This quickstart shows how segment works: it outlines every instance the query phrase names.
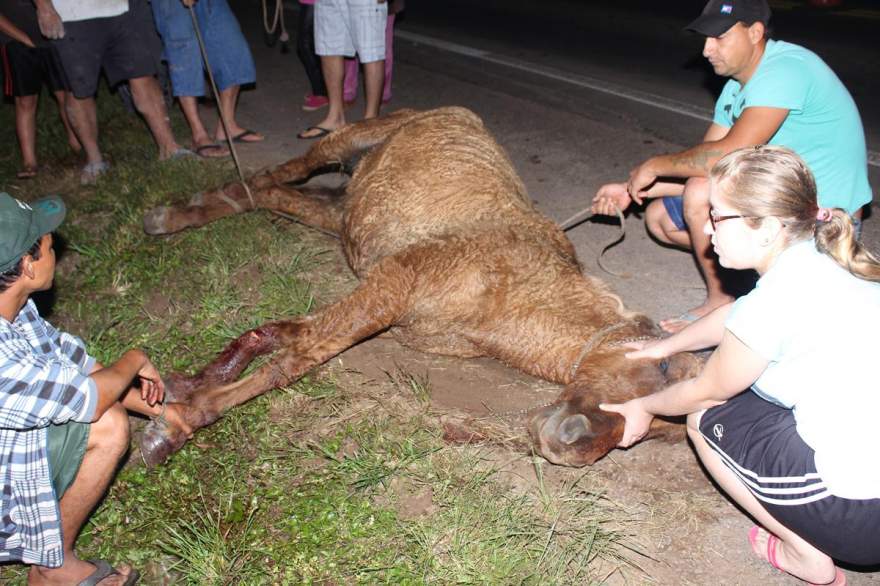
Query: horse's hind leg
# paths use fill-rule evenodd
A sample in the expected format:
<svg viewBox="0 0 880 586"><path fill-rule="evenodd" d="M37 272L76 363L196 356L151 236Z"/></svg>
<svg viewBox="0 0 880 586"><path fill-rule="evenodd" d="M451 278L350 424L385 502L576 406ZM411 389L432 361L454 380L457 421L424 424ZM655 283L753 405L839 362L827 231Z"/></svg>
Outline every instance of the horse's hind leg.
<svg viewBox="0 0 880 586"><path fill-rule="evenodd" d="M191 227L199 227L221 218L258 208L277 211L295 216L304 223L337 234L341 231L342 223L342 199L338 194L338 190L313 188L297 189L281 185L272 185L259 189L252 189L250 197L242 185L233 183L218 191L197 195L186 206L160 206L148 211L144 216L143 223L145 232L149 234L169 234Z"/></svg>
<svg viewBox="0 0 880 586"><path fill-rule="evenodd" d="M184 403L183 418L195 430L213 423L227 410L271 389L293 383L313 367L326 361L359 341L391 326L407 311L410 291L415 280L415 272L391 257L374 267L367 279L346 298L314 314L292 320L272 322L271 342L259 347L263 350L278 349L278 353L270 361L242 380L230 382L247 365L249 350L244 352L236 345L249 336L250 332L240 337L218 356L203 372L196 376L201 383L194 383L189 395L178 402ZM142 436L141 447L143 458L150 465L158 464L185 444L186 438L180 430L152 423ZM227 368L223 363L228 360L236 362Z"/></svg>
<svg viewBox="0 0 880 586"><path fill-rule="evenodd" d="M322 171L341 171L350 167L349 162L364 152L384 142L388 136L419 113L413 110L399 110L385 116L366 120L346 125L318 141L305 155L290 160L263 174L253 177L253 184L259 187L275 183L299 183Z"/></svg>

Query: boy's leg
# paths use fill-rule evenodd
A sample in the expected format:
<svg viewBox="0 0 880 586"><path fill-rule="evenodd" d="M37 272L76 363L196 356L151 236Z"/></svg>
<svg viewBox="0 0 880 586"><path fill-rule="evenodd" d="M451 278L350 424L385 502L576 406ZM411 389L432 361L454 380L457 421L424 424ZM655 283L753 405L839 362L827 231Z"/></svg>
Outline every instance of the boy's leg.
<svg viewBox="0 0 880 586"><path fill-rule="evenodd" d="M352 102L356 100L360 63L356 56L354 59L346 59L344 66L343 96L344 102Z"/></svg>
<svg viewBox="0 0 880 586"><path fill-rule="evenodd" d="M65 105L68 119L80 143L85 151L87 163L97 165L104 160L98 146L98 130L96 114L96 106L94 97L78 98L70 94L65 101Z"/></svg>
<svg viewBox="0 0 880 586"><path fill-rule="evenodd" d="M230 134L233 138L240 137L236 142L260 142L264 140L262 135L254 131L250 131L239 125L235 117L235 111L240 90L240 85L233 85L219 91L220 101L219 108L226 118L226 122ZM218 142L227 140L222 123L218 119L218 124L215 133L215 137Z"/></svg>
<svg viewBox="0 0 880 586"><path fill-rule="evenodd" d="M88 516L104 495L118 465L129 446L129 420L125 410L118 403L90 426L88 441L81 465L73 481L60 500L60 508L64 553L64 564L58 568L32 566L29 576L29 584L65 584L78 583L95 571L95 566L78 558L74 551L75 542ZM119 575L111 576L100 582L101 586L123 584L131 569L124 565L118 568Z"/></svg>
<svg viewBox="0 0 880 586"><path fill-rule="evenodd" d="M22 170L19 174L19 178L30 177L36 175L37 162L35 149L36 131L36 115L38 99L38 95L28 95L26 96L18 96L14 98L15 108L16 130L22 157Z"/></svg>
<svg viewBox="0 0 880 586"><path fill-rule="evenodd" d="M392 91L391 87L393 67L393 42L395 14L389 14L387 20L385 38L385 55L384 80L382 98L383 103L390 101L392 96Z"/></svg>

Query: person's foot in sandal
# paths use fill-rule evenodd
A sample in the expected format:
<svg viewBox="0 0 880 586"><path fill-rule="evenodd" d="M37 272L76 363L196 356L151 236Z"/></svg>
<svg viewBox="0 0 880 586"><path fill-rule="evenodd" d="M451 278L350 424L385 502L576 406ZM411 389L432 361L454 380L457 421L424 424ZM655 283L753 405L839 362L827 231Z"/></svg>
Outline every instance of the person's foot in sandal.
<svg viewBox="0 0 880 586"><path fill-rule="evenodd" d="M256 131L250 129L240 128L230 128L231 138L232 142L239 143L252 143L261 142L265 140L264 136ZM215 142L222 144L226 144L226 136L222 131L222 129L219 129L215 135Z"/></svg>
<svg viewBox="0 0 880 586"><path fill-rule="evenodd" d="M302 139L317 139L331 134L334 130L318 126L310 126L305 130L297 134L297 138Z"/></svg>
<svg viewBox="0 0 880 586"><path fill-rule="evenodd" d="M224 158L230 155L229 149L224 145L216 143L207 143L196 146L193 146L193 152L200 157L205 158Z"/></svg>
<svg viewBox="0 0 880 586"><path fill-rule="evenodd" d="M25 165L17 172L16 177L17 179L22 180L31 179L36 177L38 173L38 168L36 164L31 165Z"/></svg>
<svg viewBox="0 0 880 586"><path fill-rule="evenodd" d="M125 564L115 568L105 560L82 560L68 561L66 558L63 567L51 569L32 565L29 577L29 583L44 584L75 584L79 586L132 586L138 583L140 576L138 571Z"/></svg>
<svg viewBox="0 0 880 586"><path fill-rule="evenodd" d="M96 162L88 163L81 169L80 181L81 185L96 185L99 177L109 171L111 165L107 162L102 160Z"/></svg>
<svg viewBox="0 0 880 586"><path fill-rule="evenodd" d="M796 577L796 574L791 574L780 562L778 558L779 553L779 548L782 543L779 538L761 527L755 525L750 530L748 534L748 539L753 552L758 557L769 563L773 568L790 574ZM828 586L846 586L846 576L839 568L835 566L835 574L833 580L824 584ZM806 582L810 586L819 586L812 583Z"/></svg>

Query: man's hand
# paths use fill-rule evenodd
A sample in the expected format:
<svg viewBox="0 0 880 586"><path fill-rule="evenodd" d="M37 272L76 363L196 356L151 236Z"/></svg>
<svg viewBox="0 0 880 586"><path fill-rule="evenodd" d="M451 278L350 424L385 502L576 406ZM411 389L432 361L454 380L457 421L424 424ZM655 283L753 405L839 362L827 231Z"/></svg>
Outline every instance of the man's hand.
<svg viewBox="0 0 880 586"><path fill-rule="evenodd" d="M614 216L617 212L616 210L624 211L630 204L632 200L627 190L627 185L624 183L612 183L601 186L592 202L591 209L592 213L597 214Z"/></svg>
<svg viewBox="0 0 880 586"><path fill-rule="evenodd" d="M650 159L631 171L629 180L626 187L628 193L632 199L641 205L643 202L643 198L647 196L647 190L657 181L657 176L651 167Z"/></svg>
<svg viewBox="0 0 880 586"><path fill-rule="evenodd" d="M626 421L623 436L618 446L624 448L629 447L645 437L648 432L654 416L646 411L643 407L640 399L634 399L622 404L600 404L599 407L604 411L617 413L624 417Z"/></svg>
<svg viewBox="0 0 880 586"><path fill-rule="evenodd" d="M42 34L49 39L59 39L63 38L65 33L63 23L60 17L51 2L39 2L37 5L37 12L39 27Z"/></svg>
<svg viewBox="0 0 880 586"><path fill-rule="evenodd" d="M137 375L140 379L141 397L147 404L151 406L160 402L164 399L165 387L160 374L151 361L147 358L146 362L138 372Z"/></svg>
<svg viewBox="0 0 880 586"><path fill-rule="evenodd" d="M192 8L190 7L194 6L197 1L198 0L181 0L182 4L187 8Z"/></svg>

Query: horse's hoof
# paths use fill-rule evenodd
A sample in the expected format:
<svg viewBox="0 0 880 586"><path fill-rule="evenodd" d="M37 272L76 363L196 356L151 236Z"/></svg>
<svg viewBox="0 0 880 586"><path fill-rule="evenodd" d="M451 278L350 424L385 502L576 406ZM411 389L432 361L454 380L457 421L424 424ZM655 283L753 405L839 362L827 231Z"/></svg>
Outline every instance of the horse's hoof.
<svg viewBox="0 0 880 586"><path fill-rule="evenodd" d="M181 442L176 441L168 435L168 429L166 425L151 421L145 428L140 440L140 447L142 456L145 463L148 467L153 467L163 463L169 456L180 449L185 441Z"/></svg>
<svg viewBox="0 0 880 586"><path fill-rule="evenodd" d="M145 233L152 235L157 235L169 233L170 231L167 227L171 208L164 206L159 206L145 213L143 220L143 226Z"/></svg>

